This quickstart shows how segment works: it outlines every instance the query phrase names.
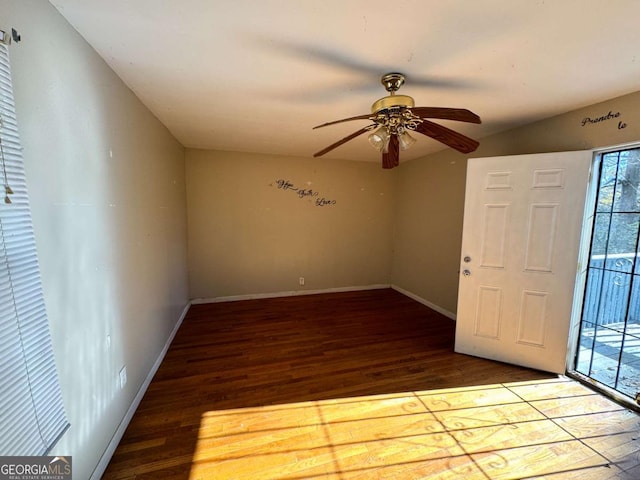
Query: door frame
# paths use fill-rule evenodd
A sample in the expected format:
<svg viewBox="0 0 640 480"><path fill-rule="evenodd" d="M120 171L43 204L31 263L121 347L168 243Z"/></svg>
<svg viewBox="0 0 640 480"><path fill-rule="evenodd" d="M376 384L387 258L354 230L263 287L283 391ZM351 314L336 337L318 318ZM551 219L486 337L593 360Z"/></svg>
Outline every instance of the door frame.
<svg viewBox="0 0 640 480"><path fill-rule="evenodd" d="M592 148L593 155L591 171L585 204L582 233L580 241L574 298L568 340L566 370L568 376L592 388L617 402L622 404L633 410L640 411L640 406L630 401L628 397L605 385L599 383L575 370L577 353L579 346L579 340L580 324L582 316L590 249L598 191L599 175L602 158L605 154L625 149L640 148L640 140L603 148Z"/></svg>
<svg viewBox="0 0 640 480"><path fill-rule="evenodd" d="M602 156L605 151L593 149L592 154L591 167L589 177L585 202L578 256L578 263L576 267L576 278L574 288L573 303L571 315L567 349L566 368L567 373L574 371L576 354L578 349L580 326L585 292L587 272L589 264L589 254L591 246L591 238L594 221L594 209L597 198L598 176Z"/></svg>

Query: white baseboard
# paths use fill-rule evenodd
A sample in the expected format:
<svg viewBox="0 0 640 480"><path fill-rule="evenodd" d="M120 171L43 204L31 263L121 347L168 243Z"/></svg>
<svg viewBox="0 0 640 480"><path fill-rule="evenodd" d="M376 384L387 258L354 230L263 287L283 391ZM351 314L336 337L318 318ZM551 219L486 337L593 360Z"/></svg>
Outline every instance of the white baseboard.
<svg viewBox="0 0 640 480"><path fill-rule="evenodd" d="M235 301L259 299L285 297L291 296L308 295L328 293L335 293L355 291L369 290L391 288L390 284L373 284L375 285L362 286L342 287L313 290L302 290L278 292L256 294L252 294L206 298L197 298L191 300L191 304L200 304L215 303Z"/></svg>
<svg viewBox="0 0 640 480"><path fill-rule="evenodd" d="M409 297L437 312L455 321L456 319L456 314L434 304L424 299L413 293L403 289L395 285L391 285L391 288Z"/></svg>
<svg viewBox="0 0 640 480"><path fill-rule="evenodd" d="M154 363L145 380L139 389L126 414L119 425L107 448L93 472L90 478L92 480L100 480L104 473L110 461L130 422L154 376L161 364L168 350L190 307L191 303L188 303L184 308L182 313L179 319L168 338L162 350Z"/></svg>
<svg viewBox="0 0 640 480"><path fill-rule="evenodd" d="M201 304L260 299L316 294L345 292L391 288L445 316L456 321L456 314L447 310L424 299L415 294L395 285L385 284L373 284L375 285L343 287L313 290L302 290L278 292L240 295L205 298L196 298L191 300L191 304Z"/></svg>

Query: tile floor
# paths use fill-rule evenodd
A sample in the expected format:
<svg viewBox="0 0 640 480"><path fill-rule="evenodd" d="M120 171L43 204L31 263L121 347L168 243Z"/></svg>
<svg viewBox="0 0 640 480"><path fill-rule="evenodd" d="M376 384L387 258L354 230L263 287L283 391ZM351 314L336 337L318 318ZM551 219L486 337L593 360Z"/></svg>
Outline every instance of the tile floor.
<svg viewBox="0 0 640 480"><path fill-rule="evenodd" d="M207 412L202 418L190 479L207 479L368 479L403 480L424 478L435 479L527 479L640 480L640 415L628 410L572 380L561 377L548 380L350 398L254 408Z"/></svg>

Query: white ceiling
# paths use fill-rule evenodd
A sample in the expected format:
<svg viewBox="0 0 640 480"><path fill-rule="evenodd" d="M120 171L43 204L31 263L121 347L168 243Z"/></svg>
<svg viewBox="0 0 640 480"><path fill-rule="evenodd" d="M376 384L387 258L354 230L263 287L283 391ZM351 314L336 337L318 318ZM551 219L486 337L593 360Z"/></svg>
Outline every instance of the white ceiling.
<svg viewBox="0 0 640 480"><path fill-rule="evenodd" d="M442 122L474 139L628 93L640 90L640 0L269 0L49 0L185 147L308 156L365 125L367 121L353 121L313 131L311 127L328 121L368 113L373 102L386 94L378 79L385 73L399 70L408 80L399 92L414 97L417 106L468 108L482 117L482 125ZM380 161L379 154L368 145L365 134L325 155L334 158ZM411 150L401 153L401 162L445 148L442 144L421 135Z"/></svg>

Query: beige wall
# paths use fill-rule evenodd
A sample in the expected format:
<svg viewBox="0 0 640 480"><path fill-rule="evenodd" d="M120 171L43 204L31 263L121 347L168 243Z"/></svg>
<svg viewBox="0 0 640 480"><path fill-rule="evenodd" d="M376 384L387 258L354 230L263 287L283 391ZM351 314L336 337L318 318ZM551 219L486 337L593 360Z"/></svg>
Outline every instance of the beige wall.
<svg viewBox="0 0 640 480"><path fill-rule="evenodd" d="M48 2L41 0L0 0L1 29L17 28L23 40L10 46L17 108L45 298L64 401L71 426L54 451L58 455L73 455L74 478L89 478L188 302L186 263L186 203L183 148L142 104ZM123 390L118 387L119 369L126 364L129 381Z"/></svg>
<svg viewBox="0 0 640 480"><path fill-rule="evenodd" d="M450 149L424 158L400 164L394 216L395 224L394 253L392 271L392 283L453 314L456 310L459 261L461 244L466 170L466 157ZM638 92L542 121L504 133L481 139L481 147L471 155L476 157L593 149L640 141L640 92ZM620 113L619 117L582 126L582 120L588 117L594 120L610 113ZM619 122L626 123L626 128L619 129Z"/></svg>
<svg viewBox="0 0 640 480"><path fill-rule="evenodd" d="M392 211L396 170L384 170L376 163L338 161L187 149L186 154L188 207L190 297L208 299L231 296L389 284L392 246ZM299 198L295 191L277 188L278 179L287 180L298 187L318 192L318 196ZM314 201L323 198L336 201L334 205L316 206ZM298 279L305 276L305 287L299 286Z"/></svg>

